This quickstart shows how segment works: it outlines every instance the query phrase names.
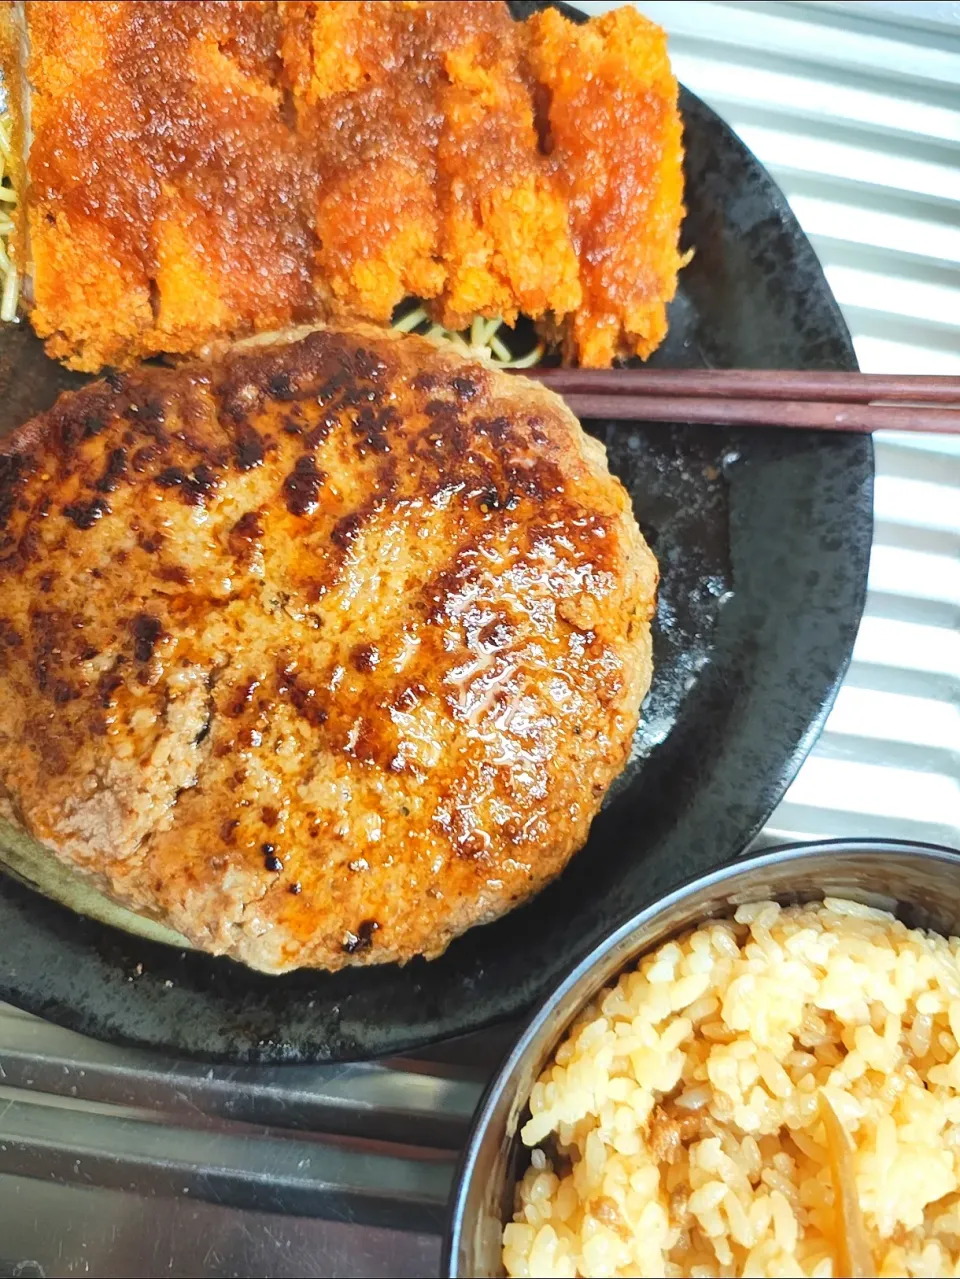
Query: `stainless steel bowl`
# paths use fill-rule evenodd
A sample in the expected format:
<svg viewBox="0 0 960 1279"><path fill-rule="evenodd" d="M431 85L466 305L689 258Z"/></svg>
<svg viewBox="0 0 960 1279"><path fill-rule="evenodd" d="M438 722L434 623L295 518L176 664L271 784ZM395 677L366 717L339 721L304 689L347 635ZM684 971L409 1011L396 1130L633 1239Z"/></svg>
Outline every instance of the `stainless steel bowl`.
<svg viewBox="0 0 960 1279"><path fill-rule="evenodd" d="M502 1224L512 1216L515 1183L529 1161L517 1135L527 1114L527 1101L534 1082L579 1010L623 969L650 949L708 918L729 914L741 904L772 898L784 904L810 901L830 894L892 911L909 925L960 935L960 852L934 846L895 841L844 840L782 848L733 863L693 881L643 910L597 946L540 1007L486 1091L475 1118L456 1180L444 1249L442 1274L475 1278L502 1275L501 1254Z"/></svg>

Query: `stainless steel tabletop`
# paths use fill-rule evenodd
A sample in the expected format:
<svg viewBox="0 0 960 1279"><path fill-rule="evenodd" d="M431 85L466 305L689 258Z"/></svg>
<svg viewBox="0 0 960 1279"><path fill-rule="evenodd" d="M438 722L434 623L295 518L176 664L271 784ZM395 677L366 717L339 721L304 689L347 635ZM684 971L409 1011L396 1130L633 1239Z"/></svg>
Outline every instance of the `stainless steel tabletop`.
<svg viewBox="0 0 960 1279"><path fill-rule="evenodd" d="M109 1048L0 1005L0 1275L176 1276L436 1275L441 1223L455 1160L480 1091L513 1034L510 1027L402 1059L341 1067L219 1068ZM668 28L678 76L726 117L779 180L819 253L850 326L863 369L960 373L960 3L641 3L641 8ZM761 839L868 834L926 839L960 846L960 441L888 435L877 439L876 531L868 604L850 670L827 728Z"/></svg>

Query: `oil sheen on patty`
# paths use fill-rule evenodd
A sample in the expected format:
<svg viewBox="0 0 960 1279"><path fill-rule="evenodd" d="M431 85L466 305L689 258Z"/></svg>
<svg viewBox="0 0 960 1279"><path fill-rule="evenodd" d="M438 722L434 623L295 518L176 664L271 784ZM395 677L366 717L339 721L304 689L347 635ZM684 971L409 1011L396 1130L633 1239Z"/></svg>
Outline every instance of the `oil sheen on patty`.
<svg viewBox="0 0 960 1279"><path fill-rule="evenodd" d="M230 349L211 361L113 375L67 395L0 445L0 784L5 821L114 902L178 931L194 945L269 972L436 957L463 930L499 916L541 889L581 846L607 787L625 763L649 679L657 568L602 450L552 392L421 340L360 327L302 330Z"/></svg>

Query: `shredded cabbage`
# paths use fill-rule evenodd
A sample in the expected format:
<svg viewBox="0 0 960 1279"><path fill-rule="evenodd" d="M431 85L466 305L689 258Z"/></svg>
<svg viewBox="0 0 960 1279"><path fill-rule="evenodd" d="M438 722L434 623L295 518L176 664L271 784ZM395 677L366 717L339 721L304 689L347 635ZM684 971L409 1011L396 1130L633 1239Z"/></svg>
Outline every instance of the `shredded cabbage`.
<svg viewBox="0 0 960 1279"><path fill-rule="evenodd" d="M488 319L478 316L473 319L469 329L460 332L452 331L432 322L423 306L417 306L405 313L393 323L393 329L402 332L416 332L430 340L440 341L452 344L468 355L482 356L501 369L519 369L531 367L539 362L545 352L544 343L539 343L529 352L516 358L498 334L504 323L500 318Z"/></svg>
<svg viewBox="0 0 960 1279"><path fill-rule="evenodd" d="M14 222L11 213L17 201L16 194L10 182L9 173L12 163L11 140L11 122L9 113L0 114L0 276L2 283L0 294L0 322L18 322L17 310L19 298L19 272L10 254L10 241L14 228Z"/></svg>

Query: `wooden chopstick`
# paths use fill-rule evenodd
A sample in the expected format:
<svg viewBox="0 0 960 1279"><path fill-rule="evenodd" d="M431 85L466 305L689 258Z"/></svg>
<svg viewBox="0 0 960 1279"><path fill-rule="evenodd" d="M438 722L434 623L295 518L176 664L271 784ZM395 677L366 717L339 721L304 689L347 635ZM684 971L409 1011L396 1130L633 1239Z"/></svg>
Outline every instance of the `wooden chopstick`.
<svg viewBox="0 0 960 1279"><path fill-rule="evenodd" d="M628 369L533 368L525 373L543 381L561 394L607 392L618 394L676 395L710 398L716 396L743 398L839 401L863 403L874 401L931 402L951 402L960 406L960 376L893 375L814 371L728 369Z"/></svg>
<svg viewBox="0 0 960 1279"><path fill-rule="evenodd" d="M831 402L771 400L708 399L687 397L592 395L564 393L562 397L575 415L582 419L610 418L631 421L779 427L868 433L879 430L943 433L960 433L960 410L894 406L853 405Z"/></svg>
<svg viewBox="0 0 960 1279"><path fill-rule="evenodd" d="M578 417L730 425L749 425L856 432L883 430L960 434L960 377L898 376L776 370L531 369L525 372L560 394Z"/></svg>

